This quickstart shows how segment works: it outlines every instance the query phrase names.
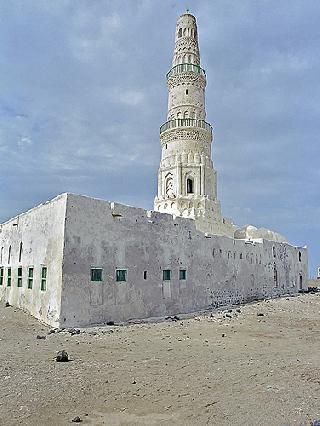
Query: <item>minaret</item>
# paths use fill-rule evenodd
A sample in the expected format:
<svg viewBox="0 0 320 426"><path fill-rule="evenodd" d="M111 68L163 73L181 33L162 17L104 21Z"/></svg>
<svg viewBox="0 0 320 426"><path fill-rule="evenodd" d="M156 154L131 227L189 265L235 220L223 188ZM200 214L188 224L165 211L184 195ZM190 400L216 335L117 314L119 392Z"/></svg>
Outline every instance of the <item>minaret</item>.
<svg viewBox="0 0 320 426"><path fill-rule="evenodd" d="M213 133L211 125L206 121L205 100L206 75L200 64L200 56L198 44L198 32L195 18L188 11L178 18L175 36L175 45L171 70L167 73L168 99L168 108L167 121L160 127L160 139L162 151L158 179L158 193L154 203L154 210L195 219L197 228L207 233L233 234L233 229L231 224L221 217L220 203L217 199L217 179L211 158L211 147L213 140Z"/></svg>

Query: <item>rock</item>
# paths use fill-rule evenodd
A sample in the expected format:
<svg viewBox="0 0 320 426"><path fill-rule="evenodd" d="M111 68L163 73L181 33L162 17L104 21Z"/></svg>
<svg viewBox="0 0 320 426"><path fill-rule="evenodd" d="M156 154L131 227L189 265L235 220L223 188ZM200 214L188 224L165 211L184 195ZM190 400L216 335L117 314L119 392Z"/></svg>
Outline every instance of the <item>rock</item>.
<svg viewBox="0 0 320 426"><path fill-rule="evenodd" d="M223 332L222 337L225 337L225 333L224 334Z"/></svg>
<svg viewBox="0 0 320 426"><path fill-rule="evenodd" d="M233 318L231 317L233 316L227 313L226 315L225 313L225 317L229 318Z"/></svg>
<svg viewBox="0 0 320 426"><path fill-rule="evenodd" d="M50 329L48 333L49 336L49 334L53 334L57 331L54 329Z"/></svg>
<svg viewBox="0 0 320 426"><path fill-rule="evenodd" d="M261 317L265 315L262 313L257 313L257 316Z"/></svg>
<svg viewBox="0 0 320 426"><path fill-rule="evenodd" d="M237 308L236 311L237 313L241 313L241 309L239 308Z"/></svg>
<svg viewBox="0 0 320 426"><path fill-rule="evenodd" d="M77 416L73 418L72 421L73 422L74 422L78 423L82 421L80 417L78 416Z"/></svg>
<svg viewBox="0 0 320 426"><path fill-rule="evenodd" d="M68 362L69 360L68 353L64 350L57 352L56 361L59 362Z"/></svg>
<svg viewBox="0 0 320 426"><path fill-rule="evenodd" d="M135 379L134 381L133 379L132 384L136 384L137 383Z"/></svg>
<svg viewBox="0 0 320 426"><path fill-rule="evenodd" d="M80 334L80 330L78 329L70 328L72 329L68 329L68 331L72 336L75 335Z"/></svg>
<svg viewBox="0 0 320 426"><path fill-rule="evenodd" d="M11 306L9 302L8 301L5 303L5 307L10 307Z"/></svg>
<svg viewBox="0 0 320 426"><path fill-rule="evenodd" d="M106 324L109 326L114 326L115 325L114 321L108 321Z"/></svg>
<svg viewBox="0 0 320 426"><path fill-rule="evenodd" d="M37 335L36 339L37 338L39 340L45 340L46 338L46 336L42 335Z"/></svg>

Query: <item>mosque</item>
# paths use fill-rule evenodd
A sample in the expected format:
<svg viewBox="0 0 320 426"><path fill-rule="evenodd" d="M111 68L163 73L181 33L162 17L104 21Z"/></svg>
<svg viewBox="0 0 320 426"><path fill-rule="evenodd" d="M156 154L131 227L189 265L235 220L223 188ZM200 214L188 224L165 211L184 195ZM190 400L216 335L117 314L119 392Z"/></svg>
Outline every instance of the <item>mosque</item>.
<svg viewBox="0 0 320 426"><path fill-rule="evenodd" d="M161 317L243 303L264 298L296 293L307 288L308 255L306 248L291 245L279 234L269 230L252 226L239 227L222 215L220 203L217 197L217 174L211 158L212 145L214 137L212 126L206 120L205 100L206 74L200 63L196 18L187 11L177 21L172 67L166 75L168 91L168 109L166 121L160 128L161 158L158 176L158 188L153 212L99 199L65 193L7 221L0 225L0 298L27 311L44 322L56 327L69 327Z"/></svg>

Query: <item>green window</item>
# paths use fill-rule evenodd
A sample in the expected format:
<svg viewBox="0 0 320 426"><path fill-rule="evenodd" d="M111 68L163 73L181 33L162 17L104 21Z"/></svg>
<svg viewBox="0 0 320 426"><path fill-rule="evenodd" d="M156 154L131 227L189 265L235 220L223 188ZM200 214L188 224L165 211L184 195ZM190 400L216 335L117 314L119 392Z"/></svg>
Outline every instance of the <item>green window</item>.
<svg viewBox="0 0 320 426"><path fill-rule="evenodd" d="M8 268L7 273L7 287L11 287L11 268Z"/></svg>
<svg viewBox="0 0 320 426"><path fill-rule="evenodd" d="M0 286L4 285L3 284L4 276L4 268L2 268L4 267L0 268Z"/></svg>
<svg viewBox="0 0 320 426"><path fill-rule="evenodd" d="M18 272L17 285L18 287L22 287L22 267L18 267Z"/></svg>
<svg viewBox="0 0 320 426"><path fill-rule="evenodd" d="M179 272L179 279L182 280L186 280L186 277L187 273L186 269L180 269Z"/></svg>
<svg viewBox="0 0 320 426"><path fill-rule="evenodd" d="M33 267L29 267L28 272L28 289L32 289L33 285L33 277L34 269Z"/></svg>
<svg viewBox="0 0 320 426"><path fill-rule="evenodd" d="M48 286L46 286L47 276L47 267L42 267L41 270L41 289L42 291L46 291L46 287Z"/></svg>
<svg viewBox="0 0 320 426"><path fill-rule="evenodd" d="M116 272L116 281L118 282L127 281L127 270L123 269L117 269Z"/></svg>
<svg viewBox="0 0 320 426"><path fill-rule="evenodd" d="M101 282L102 280L102 268L91 268L91 281L97 282Z"/></svg>
<svg viewBox="0 0 320 426"><path fill-rule="evenodd" d="M164 281L168 281L171 280L171 270L167 269L169 270L163 270L163 279Z"/></svg>

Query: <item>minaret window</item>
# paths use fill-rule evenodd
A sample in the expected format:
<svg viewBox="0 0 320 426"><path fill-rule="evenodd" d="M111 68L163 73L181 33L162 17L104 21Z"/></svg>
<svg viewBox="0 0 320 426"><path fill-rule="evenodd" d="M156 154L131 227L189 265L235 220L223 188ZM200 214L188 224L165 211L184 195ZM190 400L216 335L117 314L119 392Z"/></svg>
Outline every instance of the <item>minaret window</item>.
<svg viewBox="0 0 320 426"><path fill-rule="evenodd" d="M188 89L186 89L186 95L188 95Z"/></svg>
<svg viewBox="0 0 320 426"><path fill-rule="evenodd" d="M193 179L189 178L187 180L187 194L193 194L194 192L193 183Z"/></svg>
<svg viewBox="0 0 320 426"><path fill-rule="evenodd" d="M182 28L180 28L178 33L178 37L182 37Z"/></svg>

